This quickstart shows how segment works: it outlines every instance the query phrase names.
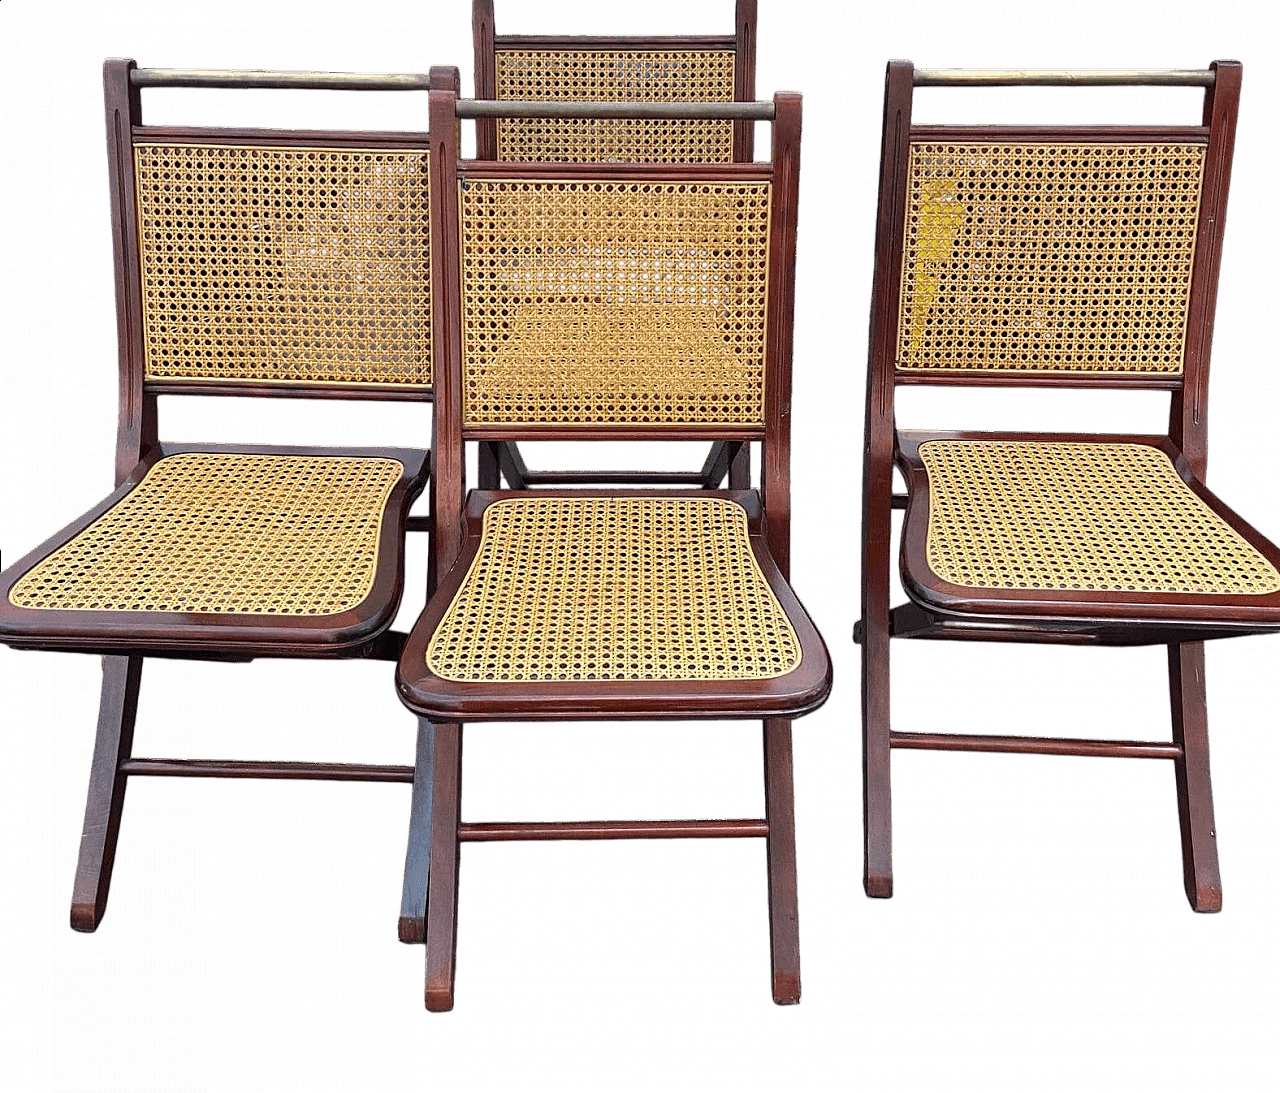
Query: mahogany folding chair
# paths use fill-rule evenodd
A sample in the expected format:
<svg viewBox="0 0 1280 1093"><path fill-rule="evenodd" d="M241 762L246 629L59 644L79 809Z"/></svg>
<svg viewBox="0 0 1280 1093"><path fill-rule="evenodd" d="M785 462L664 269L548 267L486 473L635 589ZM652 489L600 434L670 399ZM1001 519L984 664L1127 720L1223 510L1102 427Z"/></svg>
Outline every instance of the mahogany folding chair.
<svg viewBox="0 0 1280 1093"><path fill-rule="evenodd" d="M432 332L438 364L433 477L439 586L409 637L396 677L403 702L419 716L419 752L405 890L419 895L400 921L404 940L426 939L426 1008L445 1011L453 1006L458 864L463 841L763 836L767 844L774 1001L800 999L789 721L820 706L830 687L830 666L822 640L788 586L790 386L801 97L790 92L760 104L683 104L677 115L773 120L773 161L749 164L543 164L456 160L458 118L500 116L509 106L430 92L433 269L437 304ZM469 721L686 720L763 719L766 815L763 819L463 824L460 817L462 724ZM763 442L761 490L465 490L464 442L541 439L721 439ZM578 104L564 109L587 118L606 116L600 104ZM671 106L635 104L636 118L659 116Z"/></svg>
<svg viewBox="0 0 1280 1093"><path fill-rule="evenodd" d="M862 616L854 637L862 643L866 893L891 896L890 752L897 748L1170 759L1175 771L1187 896L1196 912L1222 907L1206 731L1204 641L1280 628L1280 551L1204 486L1207 449L1206 395L1217 283L1241 79L1239 63L1220 60L1204 71L1112 72L993 72L916 70L908 61L888 65L872 314L865 463ZM889 730L890 637L1104 645L1167 645L1172 706L1171 742L1037 738ZM903 384L1015 385L1169 391L1172 409L1167 436L896 431L893 396ZM914 87L1020 85L1188 85L1206 88L1200 125L1071 127L918 125L910 120ZM905 507L899 564L909 602L890 608L891 513ZM906 495L893 494L894 461L906 477Z"/></svg>
<svg viewBox="0 0 1280 1093"><path fill-rule="evenodd" d="M750 102L755 96L756 0L737 0L732 35L664 36L496 35L492 0L472 0L476 98L507 101ZM754 123L749 119L528 116L509 115L476 120L477 159L536 162L750 162L754 155ZM479 445L478 485L496 489L503 477L512 488L571 485L692 486L715 489L728 478L730 489L751 488L751 444L716 440L698 471L530 471L514 441L498 441Z"/></svg>
<svg viewBox="0 0 1280 1093"><path fill-rule="evenodd" d="M156 127L142 124L140 92L149 87L270 87L426 90L426 76L148 70L129 60L108 60L104 72L119 339L120 407L114 493L0 575L0 640L16 648L103 654L104 684L71 916L73 929L94 931L105 911L127 780L142 775L412 782L412 767L310 763L206 761L133 757L132 742L144 658L160 656L243 662L258 657L398 658L405 637L390 630L404 586L404 532L427 529L430 519L408 515L428 476L427 451L174 444L159 441L157 401L162 394L422 400L431 398L429 214L426 134Z"/></svg>

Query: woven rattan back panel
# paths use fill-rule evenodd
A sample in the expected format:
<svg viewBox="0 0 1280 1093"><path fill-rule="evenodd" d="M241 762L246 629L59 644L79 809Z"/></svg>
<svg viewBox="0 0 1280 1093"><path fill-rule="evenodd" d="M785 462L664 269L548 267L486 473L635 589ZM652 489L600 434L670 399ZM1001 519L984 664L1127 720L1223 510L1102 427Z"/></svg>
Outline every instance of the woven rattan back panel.
<svg viewBox="0 0 1280 1093"><path fill-rule="evenodd" d="M461 192L463 425L664 427L674 425L757 426L763 423L770 186L769 182L468 181Z"/></svg>
<svg viewBox="0 0 1280 1093"><path fill-rule="evenodd" d="M154 379L414 386L430 385L428 154L423 150L140 144L135 149L147 378Z"/></svg>
<svg viewBox="0 0 1280 1093"><path fill-rule="evenodd" d="M1181 374L1205 146L1194 144L917 143L911 145L897 360L899 370Z"/></svg>
<svg viewBox="0 0 1280 1093"><path fill-rule="evenodd" d="M522 49L496 51L496 97L508 100L571 100L641 102L714 102L735 100L735 54L727 50L573 50ZM732 121L625 119L501 119L497 125L497 153L500 160L576 162L730 162L733 158L733 125Z"/></svg>

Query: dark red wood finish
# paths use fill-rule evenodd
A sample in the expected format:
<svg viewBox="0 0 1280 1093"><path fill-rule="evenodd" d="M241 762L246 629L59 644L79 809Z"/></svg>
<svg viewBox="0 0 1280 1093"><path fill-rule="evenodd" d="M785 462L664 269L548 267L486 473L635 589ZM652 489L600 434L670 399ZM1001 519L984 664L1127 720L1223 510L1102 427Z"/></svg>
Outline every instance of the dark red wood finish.
<svg viewBox="0 0 1280 1093"><path fill-rule="evenodd" d="M1212 912L1221 906L1208 762L1203 671L1203 640L1280 629L1280 594L1257 597L974 589L945 583L927 567L928 479L917 453L920 442L935 438L1112 441L1153 445L1168 455L1181 478L1211 508L1277 566L1280 550L1227 507L1206 488L1208 361L1241 75L1238 62L1215 62L1201 126L1011 126L911 125L913 67L907 62L890 62L887 77L869 362L864 480L863 601L855 638L863 647L865 889L872 896L892 895L890 747L1174 759L1188 896L1195 910ZM897 371L895 360L909 148L913 141L1199 142L1208 145L1189 309L1183 373L1178 376ZM889 641L889 637L1114 645L1168 644L1174 731L1172 742L1061 740L889 731ZM998 385L1163 389L1172 392L1169 436L1098 436L1090 434L897 433L894 418L894 389L897 384ZM911 602L890 610L892 508L907 508L901 546L901 574ZM895 497L891 484L895 459L907 478L908 494Z"/></svg>
<svg viewBox="0 0 1280 1093"><path fill-rule="evenodd" d="M430 1011L441 1012L453 1009L456 962L458 884L461 845L458 835L461 809L462 725L457 723L438 723L434 725L435 751L432 771L431 828L429 841L429 870L425 925L426 961L425 1006Z"/></svg>
<svg viewBox="0 0 1280 1093"><path fill-rule="evenodd" d="M460 83L451 88L435 88L429 92L429 115L432 147L429 162L431 193L444 199L431 201L432 273L432 333L436 408L433 417L432 452L436 453L431 480L431 510L436 528L431 540L429 591L434 591L444 573L451 567L461 545L461 512L465 486L463 461L451 456L440 460L439 453L462 451L461 409L460 246L456 193L458 183L459 131L454 109Z"/></svg>
<svg viewBox="0 0 1280 1093"><path fill-rule="evenodd" d="M119 414L115 480L119 486L138 463L158 442L156 401L144 391L144 344L132 129L141 122L140 92L130 82L129 73L137 66L133 60L113 59L104 63L104 90L116 292L119 359Z"/></svg>
<svg viewBox="0 0 1280 1093"><path fill-rule="evenodd" d="M93 932L99 925L106 908L121 821L127 778L120 766L130 757L138 704L143 658L137 655L104 657L102 695L83 830L74 885L70 918L72 929L81 932Z"/></svg>
<svg viewBox="0 0 1280 1093"><path fill-rule="evenodd" d="M497 99L496 82L495 37L493 0L473 0L472 23L474 58L474 81L476 98L483 100ZM476 124L476 154L478 159L492 160L497 158L496 119L477 119Z"/></svg>
<svg viewBox="0 0 1280 1093"><path fill-rule="evenodd" d="M792 364L795 296L794 271L796 258L801 126L801 96L793 92L780 92L774 98L776 112L773 127L772 150L773 178L769 259L771 271L788 271L769 279L766 358L765 439L762 450L761 499L768 518L764 536L784 580L790 577L790 476Z"/></svg>
<svg viewBox="0 0 1280 1093"><path fill-rule="evenodd" d="M893 390L893 357L899 307L899 284L907 179L906 171L913 89L911 63L894 60L887 69L875 250L864 439L861 641L863 749L864 888L868 896L887 899L892 893L890 778L890 706L889 683L890 553L894 441Z"/></svg>

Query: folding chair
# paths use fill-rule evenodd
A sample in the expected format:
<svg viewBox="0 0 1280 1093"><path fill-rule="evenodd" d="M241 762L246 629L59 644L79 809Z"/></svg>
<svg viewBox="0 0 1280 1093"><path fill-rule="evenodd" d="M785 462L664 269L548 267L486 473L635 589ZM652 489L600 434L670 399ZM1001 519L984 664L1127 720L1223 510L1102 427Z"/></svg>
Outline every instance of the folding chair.
<svg viewBox="0 0 1280 1093"><path fill-rule="evenodd" d="M71 914L74 930L94 931L105 911L127 780L140 775L412 782L411 766L136 758L132 742L144 657L244 661L260 656L398 659L405 635L389 631L403 590L405 530L426 530L430 520L408 514L427 481L429 455L423 451L174 444L159 441L157 401L162 394L422 400L431 399L429 216L426 134L144 127L139 92L150 87L278 87L425 91L427 77L137 69L133 60L108 60L104 73L119 335L120 405L114 493L0 575L0 640L16 648L98 653L105 657L101 707Z"/></svg>
<svg viewBox="0 0 1280 1093"><path fill-rule="evenodd" d="M437 378L434 495L439 586L408 639L397 676L401 700L419 716L419 744L405 891L420 894L402 921L402 936L426 936L426 1008L452 1008L459 852L467 841L762 836L767 842L774 999L781 1004L800 998L789 720L819 707L830 688L830 667L823 642L789 587L789 414L800 96L780 93L771 104L683 104L676 116L772 119L774 152L770 163L701 165L519 164L456 160L457 118L500 116L509 107L430 92ZM766 816L762 819L464 824L460 817L462 724L468 721L758 719L764 722ZM465 490L463 442L541 438L752 439L764 444L761 490ZM562 107L570 116L604 117L599 103ZM634 116L647 119L673 108L636 103Z"/></svg>
<svg viewBox="0 0 1280 1093"><path fill-rule="evenodd" d="M898 61L888 65L869 366L864 501L862 618L854 637L862 643L866 894L891 896L890 751L899 748L1170 759L1175 770L1187 895L1195 911L1218 911L1221 903L1206 730L1203 641L1280 628L1280 551L1206 489L1207 381L1220 256L1241 78L1240 64L1221 60L1204 71L1111 72L929 71ZM1173 722L1170 742L1058 739L889 730L889 637L1167 647ZM1015 385L1169 391L1171 413L1168 436L895 431L894 394L900 384ZM1080 127L916 125L911 122L913 87L1045 85L1189 85L1207 89L1201 125ZM899 564L909 603L890 609L891 511L906 508ZM894 460L906 479L907 494L893 494Z"/></svg>
<svg viewBox="0 0 1280 1093"><path fill-rule="evenodd" d="M481 100L535 101L712 102L752 101L755 95L756 0L737 0L733 35L667 36L495 35L492 0L472 0L476 95ZM754 154L754 124L746 119L514 116L476 120L477 158L490 160L552 162L751 162ZM728 477L730 489L751 488L751 448L748 443L716 441L698 471L529 471L515 442L501 441L479 445L478 485L482 488L498 488L502 476L512 488L571 485L688 485L715 489Z"/></svg>

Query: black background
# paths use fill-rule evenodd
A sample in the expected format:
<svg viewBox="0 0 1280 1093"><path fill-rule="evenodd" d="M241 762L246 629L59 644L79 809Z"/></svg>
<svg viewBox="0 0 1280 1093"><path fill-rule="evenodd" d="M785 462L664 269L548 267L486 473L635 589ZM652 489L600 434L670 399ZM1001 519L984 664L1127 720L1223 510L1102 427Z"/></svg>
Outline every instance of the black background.
<svg viewBox="0 0 1280 1093"><path fill-rule="evenodd" d="M864 906L858 888L855 658L847 634L856 606L855 455L860 426L883 58L912 55L922 64L1203 64L1213 56L1238 56L1240 42L1196 42L1192 50L960 49L941 38L925 51L907 26L893 42L764 0L759 92L802 87L808 94L801 194L795 409L795 585L831 643L840 682L831 705L795 729L800 763L801 910L810 1007L841 1007L883 952L926 936L935 960L950 960L960 940L1065 924L1070 937L1096 940L1189 920L1181 898L1171 773L1147 763L1078 763L914 755L897 757L897 905ZM403 787L132 783L109 917L96 938L75 937L64 927L96 707L96 659L0 656L15 786L19 899L41 964L40 987L107 1020L228 1016L247 1025L320 1017L414 1027L421 955L395 945L394 926L407 806ZM461 1014L763 1012L768 998L762 852L755 843L671 843L552 849L470 849L463 857ZM59 125L58 171L34 179L19 207L46 227L26 258L17 321L33 335L6 371L10 456L18 459L4 518L3 559L11 559L96 502L110 489L114 350L98 53L64 57L68 81L42 95L40 121ZM759 809L759 736L752 726L480 727L466 735L467 815L743 815ZM393 699L388 665L147 663L137 753L193 758L408 759L413 723ZM901 727L1014 728L1027 732L1162 736L1168 723L1159 651L924 648L909 641L898 649L897 718ZM1247 96L1240 125L1213 377L1211 485L1273 538L1280 534L1275 492L1261 468L1275 423L1274 363L1253 345L1251 274L1264 223L1253 202L1263 137ZM471 88L465 5L454 2L330 48L148 45L148 37L118 30L98 47L148 64L277 65L336 70L419 70L432 63L461 63ZM421 444L421 413L320 403L166 402L160 417L164 439ZM907 393L898 410L908 424L1159 431L1166 411L1161 395ZM326 128L421 128L422 100L412 96L154 95L146 97L147 119ZM1197 92L922 92L916 117L932 120L1196 120ZM1227 847L1243 804L1235 775L1243 733L1274 718L1276 646L1241 640L1214 646L1209 663L1221 837ZM509 31L720 31L728 28L728 3L684 1L590 22L569 5L503 3L498 26Z"/></svg>

